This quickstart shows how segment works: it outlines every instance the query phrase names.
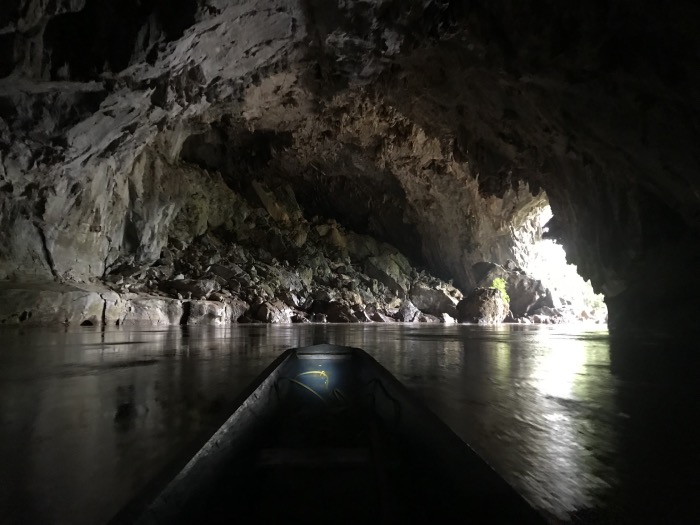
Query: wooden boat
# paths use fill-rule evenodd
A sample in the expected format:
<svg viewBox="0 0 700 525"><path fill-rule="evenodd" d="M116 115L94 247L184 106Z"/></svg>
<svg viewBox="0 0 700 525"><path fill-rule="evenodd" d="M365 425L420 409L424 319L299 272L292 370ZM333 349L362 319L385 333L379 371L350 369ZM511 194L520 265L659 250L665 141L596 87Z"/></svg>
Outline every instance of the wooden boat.
<svg viewBox="0 0 700 525"><path fill-rule="evenodd" d="M188 523L285 523L294 524L439 523L544 524L543 518L438 418L413 398L412 394L371 357L360 349L325 344L285 351L252 383L228 421L185 463L163 474L140 496L119 513L111 523L165 524Z"/></svg>

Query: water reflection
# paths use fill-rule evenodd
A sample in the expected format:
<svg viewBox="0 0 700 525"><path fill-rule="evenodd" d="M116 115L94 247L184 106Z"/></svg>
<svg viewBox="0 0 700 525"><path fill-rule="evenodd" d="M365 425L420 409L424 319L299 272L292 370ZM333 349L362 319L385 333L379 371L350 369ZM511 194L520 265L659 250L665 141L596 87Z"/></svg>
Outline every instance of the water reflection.
<svg viewBox="0 0 700 525"><path fill-rule="evenodd" d="M621 352L613 352L614 376L611 372L607 332L583 332L561 327L507 327L376 325L235 326L223 328L148 330L3 330L0 357L0 509L3 523L102 523L111 516L178 452L205 439L228 415L240 391L285 348L325 342L355 346L367 350L421 398L526 497L557 522L594 518L600 523L643 523L645 514L658 517L649 506L640 511L636 495L649 496L660 483L646 473L652 441L667 440L675 450L657 451L651 463L656 478L676 480L655 509L667 508L685 490L697 488L700 459L694 448L699 436L688 424L688 411L697 409L695 380L689 371L681 383L668 382L675 372L652 373L653 367L635 371ZM697 516L689 506L674 503L679 520Z"/></svg>

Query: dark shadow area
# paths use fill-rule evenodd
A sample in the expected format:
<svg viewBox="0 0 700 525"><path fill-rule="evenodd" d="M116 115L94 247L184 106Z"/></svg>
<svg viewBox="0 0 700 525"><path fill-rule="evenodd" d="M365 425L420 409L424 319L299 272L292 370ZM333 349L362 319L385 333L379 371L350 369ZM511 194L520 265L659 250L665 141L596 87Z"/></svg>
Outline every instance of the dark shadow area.
<svg viewBox="0 0 700 525"><path fill-rule="evenodd" d="M108 0L94 0L89 2L82 11L60 15L50 21L47 25L44 37L45 49L45 61L50 64L50 79L66 79L84 81L96 79L101 73L122 71L129 65L133 57L149 52L149 42L168 42L180 38L186 28L194 24L197 5L195 0L178 0L167 2L163 0L125 0L121 2L112 2Z"/></svg>
<svg viewBox="0 0 700 525"><path fill-rule="evenodd" d="M19 10L23 0L3 0L2 9L0 9L0 29L18 19L19 15Z"/></svg>
<svg viewBox="0 0 700 525"><path fill-rule="evenodd" d="M292 138L290 133L272 131L263 129L252 132L245 130L232 131L232 124L226 120L213 124L208 131L188 137L182 147L180 158L185 161L211 171L219 171L228 185L235 191L245 193L253 180L260 177L262 170L268 168L275 152L291 145Z"/></svg>
<svg viewBox="0 0 700 525"><path fill-rule="evenodd" d="M173 41L179 39L187 28L194 24L198 5L197 0L156 0L155 5L155 11L165 33L166 41Z"/></svg>
<svg viewBox="0 0 700 525"><path fill-rule="evenodd" d="M405 220L408 203L405 193L399 182L390 174L380 173L373 167L371 172L363 172L354 167L349 156L338 160L338 165L322 166L311 165L305 172L302 177L294 180L294 190L307 218L318 216L331 218L357 233L370 235L393 245L418 265L426 265L423 254L421 238L415 226Z"/></svg>
<svg viewBox="0 0 700 525"><path fill-rule="evenodd" d="M611 337L610 344L610 361L612 373L621 380L649 384L653 383L680 386L684 385L696 387L696 381L700 374L700 354L698 350L698 340L700 340L700 332L688 330L683 337L674 338L656 339L628 337Z"/></svg>
<svg viewBox="0 0 700 525"><path fill-rule="evenodd" d="M12 71L14 67L14 51L15 37L14 33L8 33L6 34L0 34L0 78L7 77ZM1 22L0 27L2 27Z"/></svg>
<svg viewBox="0 0 700 525"><path fill-rule="evenodd" d="M609 495L611 509L621 508L628 509L626 515L617 517L621 523L700 523L700 508L690 503L700 491L700 456L695 452L700 438L700 398L698 394L697 379L700 375L700 356L697 351L697 338L700 334L696 331L693 337L655 341L612 338L610 344L611 371L620 382L616 392L616 402L621 416L617 428L620 454L609 459L620 476L619 484Z"/></svg>
<svg viewBox="0 0 700 525"><path fill-rule="evenodd" d="M379 170L371 163L357 164L362 152L353 150L347 145L336 157L336 161L329 166L315 161L304 165L296 158L282 162L276 157L293 144L291 133L261 129L253 132L243 130L235 123L223 119L205 132L191 136L184 142L180 155L181 159L207 170L220 172L228 186L253 202L258 200L251 188L252 180L264 181L271 187L290 184L307 220L316 216L334 219L344 226L358 233L372 235L395 246L419 265L425 264L419 235L415 226L406 222L407 197L398 180L390 173Z"/></svg>

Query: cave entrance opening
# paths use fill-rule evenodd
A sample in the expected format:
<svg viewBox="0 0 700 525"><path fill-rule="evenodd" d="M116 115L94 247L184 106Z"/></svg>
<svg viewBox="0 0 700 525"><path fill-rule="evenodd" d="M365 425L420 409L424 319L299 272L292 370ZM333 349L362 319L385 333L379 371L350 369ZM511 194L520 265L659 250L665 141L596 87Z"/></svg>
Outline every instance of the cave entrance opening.
<svg viewBox="0 0 700 525"><path fill-rule="evenodd" d="M522 269L535 278L541 280L543 285L551 291L555 307L571 313L576 318L585 321L605 322L607 315L607 308L602 294L597 294L594 290L590 280L586 280L579 274L576 265L568 263L564 247L553 240L542 238L542 233L547 231L547 223L553 218L553 212L547 201L543 206L534 211L530 218L537 227L540 234L530 238L528 246L522 246L517 251L520 255L518 262Z"/></svg>

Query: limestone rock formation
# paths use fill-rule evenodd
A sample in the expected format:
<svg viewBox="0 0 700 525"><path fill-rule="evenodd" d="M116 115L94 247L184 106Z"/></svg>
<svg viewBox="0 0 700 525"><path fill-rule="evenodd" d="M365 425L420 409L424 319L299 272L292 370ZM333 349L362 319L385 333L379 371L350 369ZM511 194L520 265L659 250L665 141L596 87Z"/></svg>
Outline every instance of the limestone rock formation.
<svg viewBox="0 0 700 525"><path fill-rule="evenodd" d="M479 287L491 287L495 278L505 279L506 289L510 299L510 310L516 318L528 315L533 307L546 295L546 289L540 281L527 275L523 271L516 269L509 270L504 267L494 263L481 262L474 265L473 269Z"/></svg>
<svg viewBox="0 0 700 525"><path fill-rule="evenodd" d="M99 0L14 0L0 10L0 278L17 289L30 281L41 281L49 294L56 284L97 286L117 275L125 278L123 294L153 292L151 284L166 279L155 264L173 248L180 254L196 240L216 230L232 233L237 244L257 244L280 261L293 259L300 281L326 280L330 288L344 287L326 260L304 250L309 237L331 236L339 256L366 262L378 285L409 299L412 279L396 254L467 291L477 285L473 264L517 258L516 244L529 235L520 229L548 199L554 213L546 234L562 243L581 274L606 294L612 328L644 328L644 319L694 320L700 277L690 271L681 287L668 269L676 260L696 260L700 254L700 158L696 139L700 110L697 21L700 7L689 0L661 5L616 1L574 5L552 2L332 1L179 0L175 2L106 2ZM272 296L262 283L277 265L265 262L241 275L219 276L221 289L257 287L270 301ZM329 222L324 234L304 224L317 215L373 240L337 237ZM300 285L283 272L269 279L294 294ZM195 262L196 280L217 263L211 254ZM67 303L58 302L56 320L73 311ZM395 246L393 255L384 251L382 242ZM258 228L269 216L276 226Z"/></svg>
<svg viewBox="0 0 700 525"><path fill-rule="evenodd" d="M484 324L498 324L504 321L509 311L508 304L504 301L500 291L494 288L476 288L464 299L457 306L457 318L458 322Z"/></svg>
<svg viewBox="0 0 700 525"><path fill-rule="evenodd" d="M255 229L239 228L223 225L185 243L177 238L170 238L157 259L150 264L133 257L124 258L97 284L1 283L0 292L13 300L0 308L0 324L37 324L44 323L126 325L136 323L198 325L221 325L239 321L274 323L309 322L365 322L397 320L408 322L434 322L440 320L435 315L454 311L454 297L461 297L461 292L445 282L417 270L392 246L347 230L333 221L315 218L313 224L298 216L292 221L290 211L299 210L292 190L286 187L281 193L267 189L265 202L258 202L259 207L228 190L231 198L240 202L248 217L253 218ZM402 280L403 288L388 286L360 271L373 261L388 261L389 267L375 262L374 268L389 268L395 278ZM423 290L417 297L433 298L433 302L425 302L426 312L422 312L408 300L401 302L402 290ZM390 285L397 283L378 271L374 275L383 276ZM304 242L296 243L303 231Z"/></svg>
<svg viewBox="0 0 700 525"><path fill-rule="evenodd" d="M444 313L448 314L452 317L456 317L456 307L458 303L463 297L462 293L453 286L443 282L433 283L422 281L417 281L412 286L410 292L410 298L412 303L421 311L429 314L438 316Z"/></svg>

